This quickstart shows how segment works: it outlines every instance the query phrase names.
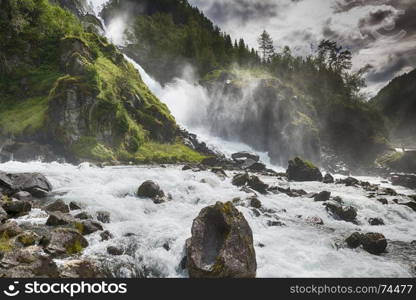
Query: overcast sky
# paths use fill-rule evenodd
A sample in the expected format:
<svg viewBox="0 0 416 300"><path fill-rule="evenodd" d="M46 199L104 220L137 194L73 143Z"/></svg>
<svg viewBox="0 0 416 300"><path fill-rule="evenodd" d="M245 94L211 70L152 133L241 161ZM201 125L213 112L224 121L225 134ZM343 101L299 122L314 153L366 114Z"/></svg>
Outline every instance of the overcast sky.
<svg viewBox="0 0 416 300"><path fill-rule="evenodd" d="M225 31L231 34L233 38L243 37L250 46L257 48L257 37L265 29L271 34L278 49L286 45L290 46L293 52L303 55L308 54L316 47L320 40L324 38L336 40L354 53L354 68L358 69L367 64L371 64L373 68L367 79L369 87L366 92L374 94L393 78L411 70L416 66L416 0L189 0L190 3L200 8L205 14Z"/></svg>

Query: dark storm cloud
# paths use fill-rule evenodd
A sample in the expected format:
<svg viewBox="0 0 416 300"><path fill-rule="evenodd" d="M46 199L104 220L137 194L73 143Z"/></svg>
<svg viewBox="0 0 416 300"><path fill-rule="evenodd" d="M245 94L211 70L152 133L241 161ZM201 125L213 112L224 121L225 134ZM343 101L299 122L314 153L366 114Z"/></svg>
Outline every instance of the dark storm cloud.
<svg viewBox="0 0 416 300"><path fill-rule="evenodd" d="M354 71L370 63L374 67L368 77L370 93L375 92L390 80L416 66L416 0L189 0L191 4L196 5L210 18L234 38L243 37L251 47L257 47L257 37L265 29L272 35L277 49L281 49L285 45L289 45L296 55L309 55L314 50L321 39L333 39L354 53Z"/></svg>

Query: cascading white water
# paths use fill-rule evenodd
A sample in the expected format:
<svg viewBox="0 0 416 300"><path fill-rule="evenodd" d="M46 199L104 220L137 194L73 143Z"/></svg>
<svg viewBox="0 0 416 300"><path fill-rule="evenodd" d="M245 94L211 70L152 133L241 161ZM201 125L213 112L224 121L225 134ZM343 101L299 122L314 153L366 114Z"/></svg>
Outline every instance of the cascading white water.
<svg viewBox="0 0 416 300"><path fill-rule="evenodd" d="M84 257L99 260L104 259L111 265L115 276L122 277L138 276L137 269L146 270L146 276L163 277L183 277L187 275L178 267L184 255L185 240L190 237L192 222L202 208L220 201L226 202L238 197L245 199L248 195L231 184L232 173L223 181L211 172L201 172L183 171L178 167L159 168L153 167L112 167L100 168L85 164L78 166L66 164L33 162L29 163L9 162L0 165L0 170L7 172L41 172L53 183L55 193L66 202L75 201L81 204L86 211L93 215L98 211L104 210L111 213L111 223L103 225L115 238L102 243L98 233L87 236L90 246L83 252ZM284 187L299 188L312 192L330 191L333 195L342 197L345 203L358 209L358 225L337 220L330 216L323 205L308 198L290 198L284 194L258 196L264 208L276 211L269 216L263 215L258 218L246 204L237 207L244 214L253 231L259 277L407 277L413 275L408 257L402 258L394 252L381 256L373 256L361 249L354 250L336 247L339 243L354 231L370 232L375 231L382 233L391 241L411 242L416 239L416 214L408 207L397 205L382 205L374 199L369 199L362 189L340 185L317 183L290 183L270 177L264 177L267 183ZM184 97L203 97L204 91L199 87L180 80L164 88L154 80L135 62L128 58L138 69L150 89L169 105L174 115L181 121L181 114L191 113L193 109L177 103ZM156 206L152 201L135 197L136 190L146 179L158 182L164 191L171 194L173 200ZM246 146L236 143L230 143L202 134L202 138L207 139L224 151L235 152L241 150L250 150ZM45 224L47 214L35 208L29 215L18 219L19 223ZM111 245L122 246L126 251L125 255L114 257L107 255L106 248ZM368 225L368 218L382 217L387 225L375 228ZM308 216L321 218L326 225L318 226L309 224L306 220ZM392 187L380 178L358 178L386 187ZM268 222L277 218L287 226L269 227ZM99 13L99 6L108 0L94 1L94 12ZM410 190L394 187L399 193L412 194ZM387 197L391 204L394 197L400 200L401 196ZM111 34L117 34L115 29Z"/></svg>
<svg viewBox="0 0 416 300"><path fill-rule="evenodd" d="M9 172L39 172L45 174L54 186L54 190L65 202L76 201L82 204L87 212L93 215L98 211L105 210L111 212L111 223L103 226L116 237L107 242L100 242L99 232L88 236L89 246L84 253L84 257L100 260L104 256L112 265L125 264L114 274L123 277L135 276L131 266L148 270L150 276L165 277L182 277L187 275L178 267L184 255L184 241L190 237L192 222L202 208L218 201L229 201L237 197L244 199L248 196L232 185L229 177L224 182L211 172L182 171L180 167L158 168L136 167L114 167L98 168L85 164L78 166L54 163L49 164L37 162L27 163L10 162L0 165L1 170ZM290 183L291 188L302 188L309 192L331 191L333 195L342 197L347 204L357 207L360 226L337 220L329 216L322 204L307 198L290 198L284 194L260 196L263 207L278 212L269 216L256 217L248 206L238 206L253 230L259 277L412 277L410 257L402 258L396 253L376 257L361 249L353 250L345 248L338 249L336 245L354 231L371 232L375 230L385 235L389 240L408 242L416 240L416 214L409 208L397 205L382 205L374 199L368 199L362 189L340 185L317 183ZM156 206L150 199L141 199L134 196L139 185L146 180L153 180L159 183L163 190L172 195L172 201ZM46 215L35 209L29 216L20 218L18 222L46 223ZM127 256L113 257L106 254L106 248L111 245L121 246L129 251ZM387 225L375 228L368 224L367 218L382 217ZM308 216L316 216L323 219L325 226L312 225L305 221ZM267 222L277 217L287 225L282 227L269 227ZM262 178L269 183L288 187L289 183L271 178ZM358 178L390 187L379 178ZM410 190L398 189L400 193L411 194ZM131 232L135 236L123 237ZM165 243L169 245L169 251L164 248ZM399 197L387 197L390 201Z"/></svg>

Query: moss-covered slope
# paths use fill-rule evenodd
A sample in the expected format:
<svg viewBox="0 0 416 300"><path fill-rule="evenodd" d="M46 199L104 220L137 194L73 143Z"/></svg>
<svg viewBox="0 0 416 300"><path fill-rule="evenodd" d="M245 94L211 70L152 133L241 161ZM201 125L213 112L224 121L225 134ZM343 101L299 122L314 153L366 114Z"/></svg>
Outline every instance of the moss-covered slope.
<svg viewBox="0 0 416 300"><path fill-rule="evenodd" d="M3 141L7 138L15 143L26 143L47 145L52 153L71 159L86 159L102 161L115 160L146 162L155 161L171 162L182 161L197 161L202 157L182 144L177 126L167 107L152 94L141 79L139 74L115 47L104 38L94 32L85 30L78 19L73 14L45 0L2 0L0 4L0 97L0 135Z"/></svg>

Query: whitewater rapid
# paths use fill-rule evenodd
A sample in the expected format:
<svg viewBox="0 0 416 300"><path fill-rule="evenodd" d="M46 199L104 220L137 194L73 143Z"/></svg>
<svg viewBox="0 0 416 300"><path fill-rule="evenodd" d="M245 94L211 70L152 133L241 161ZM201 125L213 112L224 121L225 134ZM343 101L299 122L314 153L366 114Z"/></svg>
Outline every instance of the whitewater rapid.
<svg viewBox="0 0 416 300"><path fill-rule="evenodd" d="M62 199L67 203L75 201L81 204L84 210L93 215L102 210L111 212L111 223L103 226L115 236L112 240L101 242L98 232L86 237L91 245L83 252L83 257L108 263L116 277L131 277L144 276L137 270L146 270L147 277L187 277L186 273L179 266L185 254L184 247L186 239L190 237L192 222L201 209L218 201L227 202L239 197L243 200L250 196L231 184L231 176L223 181L216 175L208 171L200 172L182 171L180 167L132 167L126 166L99 168L86 163L79 166L66 164L34 162L30 163L9 162L0 164L0 170L8 172L40 172L50 180L54 187L55 199ZM381 204L374 199L368 199L362 189L318 182L294 183L279 181L274 177L263 177L264 182L285 187L302 188L309 192L331 191L333 196L341 196L345 203L358 209L358 219L360 226L335 219L329 215L322 204L307 198L290 198L285 194L258 196L264 208L276 211L269 216L257 217L244 201L237 207L244 215L253 231L258 268L257 277L413 277L410 262L391 255L374 256L361 249L337 248L345 238L355 231L383 233L391 241L410 242L416 240L416 223L415 212L405 206ZM140 199L135 196L138 187L147 180L158 182L163 190L172 196L172 200L158 206L148 199ZM33 210L29 216L18 219L18 223L25 222L44 224L48 216L39 210ZM122 246L126 254L119 257L109 256L106 251L108 246ZM387 225L375 227L368 225L368 218L382 217ZM325 226L310 225L305 219L317 216L324 220ZM358 178L380 184L385 187L392 187L380 178ZM282 227L269 227L267 222L278 219L287 225ZM395 188L401 193L412 194L411 190Z"/></svg>

